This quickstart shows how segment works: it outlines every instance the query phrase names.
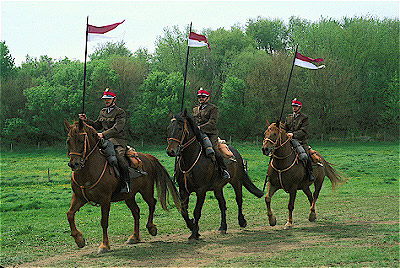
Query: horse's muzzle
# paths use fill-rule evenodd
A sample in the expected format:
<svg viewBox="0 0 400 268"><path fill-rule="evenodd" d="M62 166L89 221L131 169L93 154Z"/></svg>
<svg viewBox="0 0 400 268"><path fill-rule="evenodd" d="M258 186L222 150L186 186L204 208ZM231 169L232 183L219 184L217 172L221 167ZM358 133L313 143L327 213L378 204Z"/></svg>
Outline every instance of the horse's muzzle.
<svg viewBox="0 0 400 268"><path fill-rule="evenodd" d="M271 148L267 147L262 147L262 151L264 155L269 156L271 154L272 150Z"/></svg>
<svg viewBox="0 0 400 268"><path fill-rule="evenodd" d="M177 155L175 151L171 149L167 148L166 151L167 155L171 157L175 157Z"/></svg>
<svg viewBox="0 0 400 268"><path fill-rule="evenodd" d="M75 171L79 170L84 167L84 163L83 165L82 161L76 162L78 161L70 161L69 163L68 161L68 166L73 170L71 171Z"/></svg>

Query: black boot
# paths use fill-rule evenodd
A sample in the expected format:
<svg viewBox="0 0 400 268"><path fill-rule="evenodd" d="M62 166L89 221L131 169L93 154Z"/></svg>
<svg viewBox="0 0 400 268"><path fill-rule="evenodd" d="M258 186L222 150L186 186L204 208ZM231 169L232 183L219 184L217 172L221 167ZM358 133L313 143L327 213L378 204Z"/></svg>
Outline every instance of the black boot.
<svg viewBox="0 0 400 268"><path fill-rule="evenodd" d="M230 175L228 171L222 156L221 156L218 154L214 155L216 156L216 160L218 164L221 169L221 174L223 179L230 179Z"/></svg>
<svg viewBox="0 0 400 268"><path fill-rule="evenodd" d="M121 172L121 176L120 177L122 185L122 187L120 191L120 193L129 193L130 191L130 185L129 187L130 179L128 166L125 166L120 168Z"/></svg>
<svg viewBox="0 0 400 268"><path fill-rule="evenodd" d="M313 169L312 165L311 160L309 157L306 164L306 169L307 177L308 177L310 182L314 182L315 181L315 177L313 175Z"/></svg>

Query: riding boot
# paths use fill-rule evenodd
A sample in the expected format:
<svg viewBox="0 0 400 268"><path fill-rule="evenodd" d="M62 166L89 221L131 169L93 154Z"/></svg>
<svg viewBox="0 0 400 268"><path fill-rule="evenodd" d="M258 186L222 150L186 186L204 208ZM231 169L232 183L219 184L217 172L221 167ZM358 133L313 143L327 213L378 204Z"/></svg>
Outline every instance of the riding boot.
<svg viewBox="0 0 400 268"><path fill-rule="evenodd" d="M222 156L218 154L215 155L217 163L221 169L221 171L222 175L221 173L223 179L230 179L230 175L228 171Z"/></svg>
<svg viewBox="0 0 400 268"><path fill-rule="evenodd" d="M128 166L124 166L120 168L121 172L121 176L120 177L122 185L122 187L120 191L120 193L129 193L130 191L130 187L129 185L130 181L129 170Z"/></svg>
<svg viewBox="0 0 400 268"><path fill-rule="evenodd" d="M308 160L306 162L306 169L307 177L308 177L310 182L314 182L315 181L315 177L313 175L313 169L312 165L311 160L309 157Z"/></svg>

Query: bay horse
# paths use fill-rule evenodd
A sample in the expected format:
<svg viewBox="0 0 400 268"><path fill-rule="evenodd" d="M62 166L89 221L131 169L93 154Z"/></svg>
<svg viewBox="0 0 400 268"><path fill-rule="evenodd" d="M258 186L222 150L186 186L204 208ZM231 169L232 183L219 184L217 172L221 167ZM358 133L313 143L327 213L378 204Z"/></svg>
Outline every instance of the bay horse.
<svg viewBox="0 0 400 268"><path fill-rule="evenodd" d="M189 242L197 241L200 237L199 230L199 223L202 207L204 203L207 191L213 191L218 202L221 215L221 221L219 230L222 234L226 233L227 228L226 217L226 202L223 193L223 188L228 182L233 186L236 197L238 209L238 222L241 227L245 227L247 224L242 211L242 184L251 193L259 198L265 195L251 181L245 169L242 157L237 150L231 147L230 148L236 158L236 162L231 162L227 165L231 178L229 179L223 179L219 171L216 167L216 163L211 158L206 156L202 146L199 141L199 131L197 125L192 117L187 115L186 109L181 113L173 116L168 127L168 145L165 152L171 157L179 156L175 166L176 172L176 180L178 184L179 191L182 202L182 214L187 226L191 231ZM192 192L195 192L197 198L194 213L194 219L189 219L188 210L189 197Z"/></svg>
<svg viewBox="0 0 400 268"><path fill-rule="evenodd" d="M346 182L347 179L332 167L330 163L323 158L320 154L317 155L321 158L320 165L316 165L313 170L315 179L314 182L310 182L306 174L305 168L299 159L297 152L291 145L290 139L287 135L286 131L278 126L280 122L271 124L267 121L268 127L264 134L262 149L263 154L272 156L268 166L267 177L268 177L267 192L265 199L267 210L269 225L276 226L276 218L273 214L271 208L271 198L278 189L282 189L290 195L288 206L289 214L284 229L291 229L294 225L292 211L293 213L297 190L302 190L307 197L310 204L309 221L312 222L316 220L316 203L326 175L331 181L333 191L338 186ZM314 183L314 193L312 193L309 186Z"/></svg>
<svg viewBox="0 0 400 268"><path fill-rule="evenodd" d="M156 186L159 200L163 209L167 211L167 191L171 194L173 200L179 211L181 207L181 204L178 192L167 171L155 157L149 154L139 153L139 157L143 163L143 169L148 174L132 179L131 180L131 192L127 193L118 193L121 186L120 180L116 176L114 170L108 163L105 156L99 151L99 138L95 129L81 120L71 125L65 120L64 123L68 133L67 144L69 160L68 164L72 170L71 186L73 191L70 208L67 213L67 218L70 226L71 234L79 248L84 247L86 243L81 231L77 229L75 222L75 214L81 207L87 203L101 207L101 224L103 232L102 242L98 248L99 254L110 250L110 244L107 232L110 208L111 202L125 201L133 216L134 220L134 232L125 243L131 244L140 242L139 226L140 210L138 205L135 199L135 195L139 192L147 204L149 211L148 219L146 227L151 235L155 236L157 233L157 227L153 222L156 200L154 197L154 183Z"/></svg>

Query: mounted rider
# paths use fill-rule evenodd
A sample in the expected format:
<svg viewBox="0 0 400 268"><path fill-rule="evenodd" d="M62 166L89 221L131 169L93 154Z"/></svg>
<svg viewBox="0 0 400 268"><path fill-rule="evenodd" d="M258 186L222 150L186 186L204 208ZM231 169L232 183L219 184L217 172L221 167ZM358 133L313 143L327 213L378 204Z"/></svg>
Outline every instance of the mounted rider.
<svg viewBox="0 0 400 268"><path fill-rule="evenodd" d="M298 147L297 144L299 143L307 154L307 156L302 159L304 165L306 169L307 176L311 182L316 181L313 175L313 171L312 164L310 156L309 151L311 147L308 144L308 134L309 120L307 115L301 112L302 104L303 103L296 99L293 99L291 104L293 113L288 115L286 119L285 123L282 124L282 128L286 131L289 138L292 138L292 143L294 147Z"/></svg>
<svg viewBox="0 0 400 268"><path fill-rule="evenodd" d="M130 189L129 184L130 180L129 171L129 165L125 157L124 158L128 144L124 134L124 129L126 121L126 114L124 110L116 106L116 93L111 92L107 87L103 94L102 98L106 107L102 108L99 113L98 118L94 121L87 118L85 114L79 114L79 118L97 130L101 130L103 131L98 133L99 138L110 141L113 144L121 175L120 178L123 186L120 191L122 193L129 193Z"/></svg>
<svg viewBox="0 0 400 268"><path fill-rule="evenodd" d="M216 161L222 171L222 177L225 179L229 179L230 175L224 162L223 157L221 153L218 148L218 131L217 127L218 113L218 107L210 103L209 104L210 93L202 88L197 92L197 96L199 103L199 105L193 108L192 114L196 121L201 132L207 135L211 142L214 150L215 154Z"/></svg>

